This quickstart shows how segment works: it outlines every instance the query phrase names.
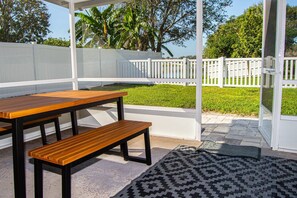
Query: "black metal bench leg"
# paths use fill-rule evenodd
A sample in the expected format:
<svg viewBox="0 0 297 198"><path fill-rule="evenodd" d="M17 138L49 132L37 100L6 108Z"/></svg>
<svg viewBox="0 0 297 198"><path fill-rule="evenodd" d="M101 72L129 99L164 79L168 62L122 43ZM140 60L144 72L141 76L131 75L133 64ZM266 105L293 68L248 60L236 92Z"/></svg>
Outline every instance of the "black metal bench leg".
<svg viewBox="0 0 297 198"><path fill-rule="evenodd" d="M71 166L69 165L65 165L67 166L62 167L62 197L65 198L71 198Z"/></svg>
<svg viewBox="0 0 297 198"><path fill-rule="evenodd" d="M145 147L146 163L147 165L151 165L152 164L151 157L151 153L150 142L149 129L146 129L145 133L144 134Z"/></svg>
<svg viewBox="0 0 297 198"><path fill-rule="evenodd" d="M60 128L59 119L57 118L55 118L54 121L56 133L56 137L58 141L62 139L61 136L61 132Z"/></svg>
<svg viewBox="0 0 297 198"><path fill-rule="evenodd" d="M48 144L47 143L47 141L45 129L45 125L43 124L41 124L40 127L41 134L43 146L44 145Z"/></svg>
<svg viewBox="0 0 297 198"><path fill-rule="evenodd" d="M43 196L43 175L42 162L40 160L34 159L34 180L35 188L34 186L35 190L35 198L42 198Z"/></svg>
<svg viewBox="0 0 297 198"><path fill-rule="evenodd" d="M128 149L128 145L126 141L124 144L123 142L120 146L123 156L125 161L128 161L129 160Z"/></svg>

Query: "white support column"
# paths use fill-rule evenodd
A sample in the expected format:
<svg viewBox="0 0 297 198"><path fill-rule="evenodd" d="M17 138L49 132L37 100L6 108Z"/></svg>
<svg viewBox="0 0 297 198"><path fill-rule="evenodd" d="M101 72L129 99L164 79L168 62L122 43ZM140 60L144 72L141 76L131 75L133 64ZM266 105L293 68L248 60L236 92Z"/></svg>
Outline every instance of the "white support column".
<svg viewBox="0 0 297 198"><path fill-rule="evenodd" d="M199 142L201 139L202 119L202 56L203 48L202 50L203 44L203 0L197 0L196 3L196 22L197 20L196 29L196 66L197 64L196 71L196 116L195 121L196 121L195 125L197 126L195 128L196 132L195 137Z"/></svg>
<svg viewBox="0 0 297 198"><path fill-rule="evenodd" d="M276 62L275 60L276 68L276 72L274 84L273 108L272 125L272 136L271 145L274 151L275 150L279 149L279 141L281 133L280 130L281 111L282 105L282 92L283 76L284 54L285 50L286 16L286 7L287 5L286 0L280 0L276 3L278 3L277 12L277 21L276 50Z"/></svg>
<svg viewBox="0 0 297 198"><path fill-rule="evenodd" d="M78 90L78 82L77 65L77 61L76 44L75 26L74 6L74 2L72 1L70 2L69 3L69 16L70 34L70 40L71 58L71 63L72 79L74 80L72 84L73 88L73 90Z"/></svg>

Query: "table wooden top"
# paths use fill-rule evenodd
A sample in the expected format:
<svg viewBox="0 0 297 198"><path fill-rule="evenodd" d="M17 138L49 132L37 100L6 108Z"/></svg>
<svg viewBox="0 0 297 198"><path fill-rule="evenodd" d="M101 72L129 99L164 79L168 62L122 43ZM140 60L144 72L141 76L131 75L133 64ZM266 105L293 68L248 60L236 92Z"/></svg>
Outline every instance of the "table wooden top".
<svg viewBox="0 0 297 198"><path fill-rule="evenodd" d="M76 106L116 98L126 96L128 92L103 91L94 91L72 90L67 91L63 91L46 93L15 97L11 98L0 99L0 118L13 119L45 112Z"/></svg>

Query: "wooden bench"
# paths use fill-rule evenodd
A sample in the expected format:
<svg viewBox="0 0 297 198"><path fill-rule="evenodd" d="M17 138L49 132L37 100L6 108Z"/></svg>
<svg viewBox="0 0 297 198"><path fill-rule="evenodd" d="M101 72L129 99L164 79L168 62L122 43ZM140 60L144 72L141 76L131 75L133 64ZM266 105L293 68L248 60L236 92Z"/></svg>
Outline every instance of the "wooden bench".
<svg viewBox="0 0 297 198"><path fill-rule="evenodd" d="M35 197L39 198L43 196L43 178L42 174L43 170L42 165L47 164L62 169L62 198L71 198L71 168L74 166L79 164L84 161L101 154L116 146L121 145L122 152L125 160L129 160L144 163L151 166L151 156L149 134L149 128L152 124L148 122L129 121L127 120L122 120L117 122L73 136L49 145L46 145L40 148L35 149L29 152L30 157L34 158L34 166ZM145 149L145 158L142 158L133 156L129 156L128 151L127 141L140 135L144 133Z"/></svg>
<svg viewBox="0 0 297 198"><path fill-rule="evenodd" d="M46 145L47 143L45 128L45 124L52 123L52 121L55 125L56 135L57 140L61 140L61 134L60 130L59 119L60 115L54 115L56 116L45 117L47 118L38 119L33 121L25 122L23 128L26 129L32 128L38 126L40 126L40 128L42 140L43 145ZM12 126L10 125L6 125L4 126L0 126L0 136L12 133Z"/></svg>

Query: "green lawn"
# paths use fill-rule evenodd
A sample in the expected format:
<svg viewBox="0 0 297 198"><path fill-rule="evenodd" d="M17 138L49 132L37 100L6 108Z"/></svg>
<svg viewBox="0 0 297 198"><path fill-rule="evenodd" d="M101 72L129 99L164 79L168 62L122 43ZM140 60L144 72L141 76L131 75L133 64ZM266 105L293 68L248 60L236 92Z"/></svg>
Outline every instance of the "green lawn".
<svg viewBox="0 0 297 198"><path fill-rule="evenodd" d="M93 88L93 90L119 90L128 92L128 96L124 98L125 105L126 104L172 107L189 108L195 108L195 86L163 85L136 85L119 84ZM203 87L203 111L205 112L210 111L243 115L250 115L257 116L259 109L259 100L260 90L257 88L229 88L207 87ZM282 112L286 115L297 115L297 89L284 89L283 106Z"/></svg>

